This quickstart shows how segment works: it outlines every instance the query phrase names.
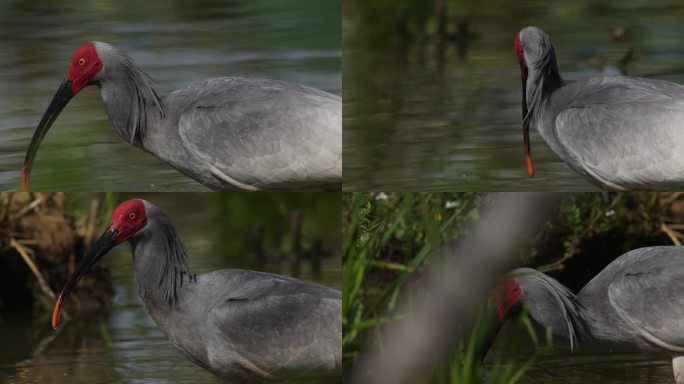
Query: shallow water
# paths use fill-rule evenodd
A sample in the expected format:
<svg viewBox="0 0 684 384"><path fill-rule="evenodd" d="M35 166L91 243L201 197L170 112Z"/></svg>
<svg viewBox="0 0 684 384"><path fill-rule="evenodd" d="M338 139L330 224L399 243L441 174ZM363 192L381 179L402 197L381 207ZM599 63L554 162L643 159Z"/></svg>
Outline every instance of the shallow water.
<svg viewBox="0 0 684 384"><path fill-rule="evenodd" d="M103 312L87 313L67 320L54 332L50 326L49 312L0 314L0 383L28 384L33 383L216 383L221 382L188 360L174 348L144 309L137 294L137 287L133 278L131 255L128 244L119 246L102 260L112 269L115 292L112 309ZM136 195L154 202L168 214L187 247L193 272L202 273L225 268L248 268L289 275L293 273L287 254L277 251L288 248L288 237L277 238L271 235L289 226L291 211L300 210L304 243L320 241L323 256L320 275L313 273L309 259L303 259L299 277L337 288L341 286L341 239L339 194L311 195L298 194L282 195L233 193L229 194L173 194ZM265 258L258 258L255 253L254 234L257 227L263 232Z"/></svg>
<svg viewBox="0 0 684 384"><path fill-rule="evenodd" d="M344 190L473 190L478 191L523 190L577 191L596 190L594 186L576 174L553 153L535 130L531 129L532 151L536 167L536 176L528 178L524 161L521 122L521 86L519 66L513 51L513 41L517 32L525 26L535 25L547 31L554 42L561 72L567 81L595 75L624 73L684 83L684 8L679 2L638 0L593 2L587 1L489 1L477 2L446 2L453 11L451 17L465 22L467 32L440 47L435 39L401 39L397 33L385 35L387 40L379 40L378 26L371 23L360 23L364 1L350 1L344 12L345 28L343 47L345 61L344 78ZM621 28L624 32L619 40L612 39L612 34L618 36Z"/></svg>
<svg viewBox="0 0 684 384"><path fill-rule="evenodd" d="M541 357L523 377L519 383L524 384L550 384L554 383L571 384L598 383L612 384L673 383L674 379L671 362L666 357L660 358L652 356L616 350L606 345L594 342L580 344L578 350L574 353L570 352L567 342L557 339L551 352ZM533 352L532 345L525 345L515 351L522 356L530 356Z"/></svg>
<svg viewBox="0 0 684 384"><path fill-rule="evenodd" d="M0 1L0 190L18 190L23 159L34 130L58 86L64 77L73 51L85 41L96 40L109 42L124 50L155 80L162 91L169 92L205 78L233 76L270 78L300 83L341 95L340 0L310 2L302 0L242 1L201 0L193 2L154 0L150 1L58 2L43 0L38 2ZM109 123L97 87L87 87L69 103L44 139L35 161L32 176L32 189L40 191L166 191L207 190L203 186L184 176L161 161L129 145L114 133Z"/></svg>

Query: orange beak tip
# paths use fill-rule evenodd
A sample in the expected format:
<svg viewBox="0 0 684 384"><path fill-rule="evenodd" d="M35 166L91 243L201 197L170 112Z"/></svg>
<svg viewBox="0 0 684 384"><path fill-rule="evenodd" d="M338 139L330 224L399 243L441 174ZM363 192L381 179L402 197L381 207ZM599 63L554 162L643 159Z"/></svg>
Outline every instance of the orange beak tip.
<svg viewBox="0 0 684 384"><path fill-rule="evenodd" d="M61 313L62 305L62 299L61 295L60 295L54 308L51 323L53 329L57 328L59 324L59 318Z"/></svg>
<svg viewBox="0 0 684 384"><path fill-rule="evenodd" d="M526 156L527 166L527 170L530 177L534 176L534 167L533 162L531 156L527 155L529 156Z"/></svg>

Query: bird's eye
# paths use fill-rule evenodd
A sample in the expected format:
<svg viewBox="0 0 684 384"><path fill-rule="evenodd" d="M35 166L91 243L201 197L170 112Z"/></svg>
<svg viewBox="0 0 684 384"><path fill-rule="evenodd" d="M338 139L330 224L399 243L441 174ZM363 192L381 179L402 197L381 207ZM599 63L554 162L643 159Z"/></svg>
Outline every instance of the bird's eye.
<svg viewBox="0 0 684 384"><path fill-rule="evenodd" d="M78 61L78 63L81 67L82 66L85 64L85 60L84 58L80 58Z"/></svg>
<svg viewBox="0 0 684 384"><path fill-rule="evenodd" d="M134 220L136 218L136 214L134 212L130 212L132 213L129 213L128 217L130 218L128 219Z"/></svg>

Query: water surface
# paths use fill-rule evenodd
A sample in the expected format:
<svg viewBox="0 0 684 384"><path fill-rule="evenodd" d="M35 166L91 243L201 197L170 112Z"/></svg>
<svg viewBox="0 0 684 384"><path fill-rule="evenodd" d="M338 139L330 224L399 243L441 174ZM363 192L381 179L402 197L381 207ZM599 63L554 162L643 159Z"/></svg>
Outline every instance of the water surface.
<svg viewBox="0 0 684 384"><path fill-rule="evenodd" d="M556 340L551 351L540 358L525 374L519 384L583 384L590 383L613 384L674 383L671 361L665 356L660 358L617 349L615 347L594 341L581 343L575 352L571 352L568 343L562 340ZM522 345L511 345L506 347L509 352L515 354L523 361L534 353L534 348L531 344L523 342Z"/></svg>

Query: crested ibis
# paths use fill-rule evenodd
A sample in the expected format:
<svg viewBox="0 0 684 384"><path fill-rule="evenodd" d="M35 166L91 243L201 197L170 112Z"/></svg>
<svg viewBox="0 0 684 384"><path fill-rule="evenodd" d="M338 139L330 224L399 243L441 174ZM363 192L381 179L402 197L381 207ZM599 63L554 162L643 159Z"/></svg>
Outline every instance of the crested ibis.
<svg viewBox="0 0 684 384"><path fill-rule="evenodd" d="M259 382L267 380L314 380L335 378L341 376L341 292L324 286L290 277L261 272L232 269L194 275L189 268L186 249L166 215L150 202L133 198L122 203L113 211L109 227L86 254L68 280L57 300L52 317L53 329L58 326L63 305L83 274L117 244L127 241L132 245L134 273L142 303L158 326L163 330L173 345L193 362L221 378L241 382Z"/></svg>
<svg viewBox="0 0 684 384"><path fill-rule="evenodd" d="M515 314L523 305L527 307L530 317L539 324L550 329L555 336L568 340L573 351L579 341L594 339L624 346L635 351L671 358L676 382L680 384L684 383L684 276L684 247L659 246L636 249L626 253L614 260L575 295L556 280L534 269L520 268L512 271L512 278L501 281L497 302L497 317L500 324L511 315Z"/></svg>
<svg viewBox="0 0 684 384"><path fill-rule="evenodd" d="M162 94L153 82L124 51L102 42L89 42L78 48L73 55L66 77L59 87L38 125L27 150L22 170L22 191L29 191L30 174L39 145L50 128L70 99L88 85L98 85L111 124L118 135L126 141L166 162L187 176L214 190L272 190L339 189L341 185L342 159L341 97L309 87L273 80L226 77L204 80L167 94Z"/></svg>
<svg viewBox="0 0 684 384"><path fill-rule="evenodd" d="M514 47L519 60L522 82L523 136L528 172L531 177L534 171L529 141L529 126L533 123L545 141L558 156L575 171L601 187L615 190L638 189L669 190L684 187L684 86L667 81L619 76L604 76L592 77L574 82L565 82L560 76L554 48L548 35L538 27L526 27L515 36Z"/></svg>

